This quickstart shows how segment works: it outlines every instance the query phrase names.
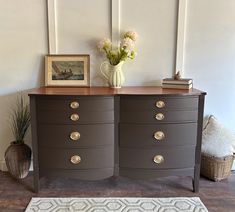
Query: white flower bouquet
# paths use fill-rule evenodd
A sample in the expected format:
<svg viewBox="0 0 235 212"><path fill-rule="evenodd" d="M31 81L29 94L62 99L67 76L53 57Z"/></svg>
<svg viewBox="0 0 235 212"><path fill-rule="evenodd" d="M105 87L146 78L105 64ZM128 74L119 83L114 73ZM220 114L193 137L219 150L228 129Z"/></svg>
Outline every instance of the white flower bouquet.
<svg viewBox="0 0 235 212"><path fill-rule="evenodd" d="M98 44L98 49L103 52L104 52L110 64L114 66L118 64L122 61L124 61L128 59L134 59L136 55L136 53L134 50L135 45L135 41L136 41L138 36L136 32L132 31L129 31L124 34L124 35L118 48L113 50L111 40L106 38L106 39L101 40Z"/></svg>

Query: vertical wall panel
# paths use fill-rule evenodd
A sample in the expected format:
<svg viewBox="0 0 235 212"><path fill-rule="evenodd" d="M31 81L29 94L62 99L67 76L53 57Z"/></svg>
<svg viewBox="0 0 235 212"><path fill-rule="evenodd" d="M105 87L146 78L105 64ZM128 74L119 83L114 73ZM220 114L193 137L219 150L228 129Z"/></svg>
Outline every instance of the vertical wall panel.
<svg viewBox="0 0 235 212"><path fill-rule="evenodd" d="M123 66L126 78L126 85L155 85L159 84L161 79L165 77L169 77L173 75L175 64L175 54L176 36L178 0L149 0L145 1L141 0L121 0L121 30L123 31L133 29L137 31L139 35L139 39L137 43L137 50L138 54L135 60L127 63Z"/></svg>
<svg viewBox="0 0 235 212"><path fill-rule="evenodd" d="M91 81L92 85L102 85L103 81L99 75L99 65L103 59L101 59L100 54L96 49L97 41L101 39L106 37L111 38L111 4L110 0L98 0L100 1L88 0L84 1L72 0L67 1L63 0L57 0L57 31L58 43L57 50L59 54L90 54L91 58Z"/></svg>

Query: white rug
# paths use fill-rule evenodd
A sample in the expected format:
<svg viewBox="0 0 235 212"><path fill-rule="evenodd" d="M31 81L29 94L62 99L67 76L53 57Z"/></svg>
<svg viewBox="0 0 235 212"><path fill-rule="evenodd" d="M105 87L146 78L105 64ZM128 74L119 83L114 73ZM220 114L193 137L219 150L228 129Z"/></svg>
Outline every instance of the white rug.
<svg viewBox="0 0 235 212"><path fill-rule="evenodd" d="M25 212L113 212L175 212L209 212L204 205L198 197L188 198L184 198L180 197L178 198L32 198Z"/></svg>

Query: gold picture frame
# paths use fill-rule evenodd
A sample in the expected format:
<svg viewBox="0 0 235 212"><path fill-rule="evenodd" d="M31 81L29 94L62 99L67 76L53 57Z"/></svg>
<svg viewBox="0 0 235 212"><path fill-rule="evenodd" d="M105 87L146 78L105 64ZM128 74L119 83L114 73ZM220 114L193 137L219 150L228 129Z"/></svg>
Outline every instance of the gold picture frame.
<svg viewBox="0 0 235 212"><path fill-rule="evenodd" d="M79 55L46 55L45 58L45 85L48 86L68 86L89 87L90 85L90 56L86 54L83 54Z"/></svg>

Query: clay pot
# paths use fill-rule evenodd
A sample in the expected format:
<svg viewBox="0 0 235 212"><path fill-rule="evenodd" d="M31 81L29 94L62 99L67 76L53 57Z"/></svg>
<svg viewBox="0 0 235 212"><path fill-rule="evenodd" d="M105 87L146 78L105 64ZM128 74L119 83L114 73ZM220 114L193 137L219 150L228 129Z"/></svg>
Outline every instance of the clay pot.
<svg viewBox="0 0 235 212"><path fill-rule="evenodd" d="M14 178L21 179L25 178L28 175L31 161L31 150L29 146L23 143L20 143L12 142L10 146L7 149L5 153L5 159L7 167L9 172Z"/></svg>

